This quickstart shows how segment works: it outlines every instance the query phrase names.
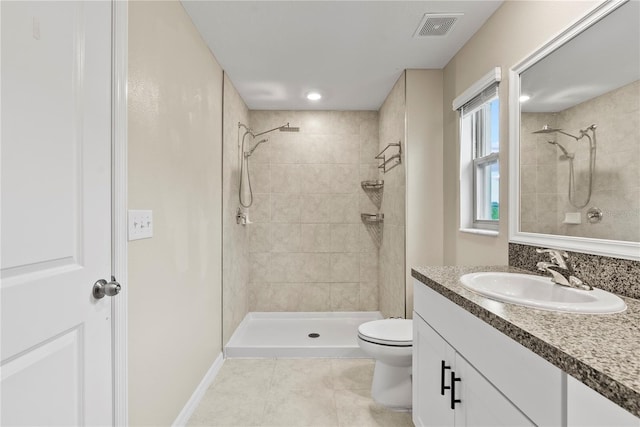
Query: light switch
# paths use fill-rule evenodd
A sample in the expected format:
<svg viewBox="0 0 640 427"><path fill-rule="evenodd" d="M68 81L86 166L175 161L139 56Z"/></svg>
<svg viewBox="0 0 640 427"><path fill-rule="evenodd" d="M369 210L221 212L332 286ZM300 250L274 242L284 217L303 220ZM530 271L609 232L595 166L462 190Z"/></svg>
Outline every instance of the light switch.
<svg viewBox="0 0 640 427"><path fill-rule="evenodd" d="M128 210L128 241L149 238L153 237L153 216L151 210Z"/></svg>

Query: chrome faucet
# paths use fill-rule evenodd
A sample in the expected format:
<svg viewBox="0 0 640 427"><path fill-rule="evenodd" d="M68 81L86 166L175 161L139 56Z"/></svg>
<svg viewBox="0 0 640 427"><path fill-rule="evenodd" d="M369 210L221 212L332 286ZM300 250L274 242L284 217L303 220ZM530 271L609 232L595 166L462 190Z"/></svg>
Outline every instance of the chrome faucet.
<svg viewBox="0 0 640 427"><path fill-rule="evenodd" d="M536 253L548 253L552 262L537 262L537 269L551 274L553 283L560 285L585 290L592 290L593 288L589 285L584 283L573 274L575 273L571 265L568 261L568 254L566 251L562 251L551 249L536 248Z"/></svg>

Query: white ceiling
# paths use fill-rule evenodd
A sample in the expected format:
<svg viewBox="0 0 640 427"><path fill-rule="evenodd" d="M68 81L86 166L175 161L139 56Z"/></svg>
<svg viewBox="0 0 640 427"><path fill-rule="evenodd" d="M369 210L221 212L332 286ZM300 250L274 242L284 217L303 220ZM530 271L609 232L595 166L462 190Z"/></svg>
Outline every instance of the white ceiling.
<svg viewBox="0 0 640 427"><path fill-rule="evenodd" d="M201 34L250 109L290 110L378 110L404 68L441 69L499 6L503 1L399 1L194 1L182 0L183 4ZM425 13L463 13L448 34L440 37L414 38L414 34ZM311 91L319 91L324 97L319 101L309 102L304 95Z"/></svg>
<svg viewBox="0 0 640 427"><path fill-rule="evenodd" d="M632 1L626 3L582 33L526 70L521 77L521 93L529 95L531 99L521 105L522 112L558 112L633 82L640 78L640 1Z"/></svg>

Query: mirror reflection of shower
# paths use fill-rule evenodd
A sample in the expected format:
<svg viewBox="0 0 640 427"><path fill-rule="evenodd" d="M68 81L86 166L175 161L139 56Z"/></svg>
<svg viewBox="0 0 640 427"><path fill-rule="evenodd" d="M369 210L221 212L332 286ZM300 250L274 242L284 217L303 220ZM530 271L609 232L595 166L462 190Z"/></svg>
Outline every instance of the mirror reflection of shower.
<svg viewBox="0 0 640 427"><path fill-rule="evenodd" d="M566 159L569 160L569 175L568 196L570 204L574 207L578 209L584 208L590 201L592 193L593 183L595 170L596 152L596 125L593 124L586 128L579 130L580 135L576 136L566 132L562 129L557 128L553 128L545 124L542 129L532 132L534 134L544 134L559 133L573 138L578 141L585 137L588 137L589 147L589 166L588 193L584 203L578 203L575 199L575 194L574 153L570 153L560 144L556 141L548 140L547 143L557 146L563 153L561 157L562 160ZM591 136L588 134L591 130Z"/></svg>
<svg viewBox="0 0 640 427"><path fill-rule="evenodd" d="M238 125L238 145L240 149L240 178L238 194L240 205L244 208L249 208L253 203L253 197L249 167L249 159L260 145L269 141L268 138L262 138L255 142L258 137L275 131L286 132L300 132L300 127L293 127L288 123L278 127L261 132L256 133L249 127L239 122ZM245 145L247 136L251 136L251 148L246 149ZM245 131L240 139L240 132L241 128ZM248 189L248 198L243 196Z"/></svg>

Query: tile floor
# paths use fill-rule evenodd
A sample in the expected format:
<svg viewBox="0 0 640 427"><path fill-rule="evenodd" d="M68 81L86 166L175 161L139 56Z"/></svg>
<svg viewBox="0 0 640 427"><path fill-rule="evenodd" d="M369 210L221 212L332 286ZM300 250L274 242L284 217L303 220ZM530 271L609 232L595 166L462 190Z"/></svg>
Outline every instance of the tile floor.
<svg viewBox="0 0 640 427"><path fill-rule="evenodd" d="M396 427L413 426L410 413L402 413L390 411L374 403L369 395L374 363L372 359L227 359L214 382L208 390L199 406L189 421L189 426L305 426L376 427L381 426Z"/></svg>

